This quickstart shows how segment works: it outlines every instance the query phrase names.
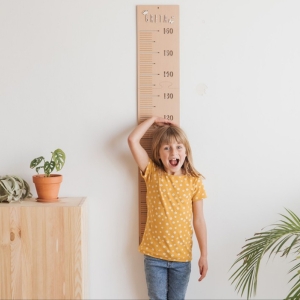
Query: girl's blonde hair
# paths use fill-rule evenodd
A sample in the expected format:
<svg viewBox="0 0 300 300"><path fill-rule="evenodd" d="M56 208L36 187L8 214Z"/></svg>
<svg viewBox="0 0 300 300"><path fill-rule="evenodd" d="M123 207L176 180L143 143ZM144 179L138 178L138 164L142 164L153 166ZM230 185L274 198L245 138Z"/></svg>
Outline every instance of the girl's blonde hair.
<svg viewBox="0 0 300 300"><path fill-rule="evenodd" d="M189 142L186 135L182 129L177 126L173 125L165 125L159 127L154 130L152 141L152 148L151 150L152 154L152 158L155 164L161 169L165 171L164 167L159 157L159 150L163 144L169 144L175 140L178 143L183 144L186 150L186 157L184 162L182 168L186 174L196 177L203 177L195 168L193 165L192 152Z"/></svg>

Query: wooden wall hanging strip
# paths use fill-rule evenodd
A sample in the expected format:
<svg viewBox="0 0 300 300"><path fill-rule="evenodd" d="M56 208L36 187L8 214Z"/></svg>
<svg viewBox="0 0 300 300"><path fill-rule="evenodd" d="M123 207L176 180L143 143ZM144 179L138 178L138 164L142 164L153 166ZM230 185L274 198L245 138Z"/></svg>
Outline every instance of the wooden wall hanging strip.
<svg viewBox="0 0 300 300"><path fill-rule="evenodd" d="M137 93L138 101L138 124L152 116L160 116L166 119L180 123L180 99L179 46L179 5L137 5L137 85L138 89ZM139 176L138 182L139 196L139 242L141 242L145 227L147 215L146 194L146 187L143 179ZM150 128L146 135L142 138L141 143L150 156L151 139L153 128Z"/></svg>

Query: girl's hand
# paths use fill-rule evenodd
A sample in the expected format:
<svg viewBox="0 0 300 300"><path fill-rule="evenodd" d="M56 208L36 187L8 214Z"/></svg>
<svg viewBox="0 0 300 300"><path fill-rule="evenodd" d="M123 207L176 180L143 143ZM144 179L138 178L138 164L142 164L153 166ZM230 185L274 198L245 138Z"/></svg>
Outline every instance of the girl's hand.
<svg viewBox="0 0 300 300"><path fill-rule="evenodd" d="M173 125L178 126L178 124L170 120L165 119L160 117L156 117L154 122L156 126L157 125L160 126L169 125Z"/></svg>
<svg viewBox="0 0 300 300"><path fill-rule="evenodd" d="M176 123L162 118L154 116L150 118L141 123L132 131L128 137L128 143L133 156L138 165L140 169L140 170L144 172L148 164L149 160L148 154L145 149L141 146L140 141L149 128L153 125L162 126L167 124L168 125L176 125Z"/></svg>
<svg viewBox="0 0 300 300"><path fill-rule="evenodd" d="M201 257L200 258L198 262L199 270L201 276L200 277L198 280L198 281L202 281L205 277L208 270L208 265L207 258Z"/></svg>

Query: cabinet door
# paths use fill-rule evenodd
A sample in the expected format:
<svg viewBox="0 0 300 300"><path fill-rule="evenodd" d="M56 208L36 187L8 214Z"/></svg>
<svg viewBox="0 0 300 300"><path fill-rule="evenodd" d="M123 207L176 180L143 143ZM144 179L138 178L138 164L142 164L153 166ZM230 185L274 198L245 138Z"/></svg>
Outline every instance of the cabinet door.
<svg viewBox="0 0 300 300"><path fill-rule="evenodd" d="M12 299L82 299L82 243L81 238L82 232L81 207L55 207L47 206L45 207L30 207L10 208L9 213L3 211L7 209L1 209L1 252L0 256L1 270L1 298ZM5 265L1 263L5 261Z"/></svg>
<svg viewBox="0 0 300 300"><path fill-rule="evenodd" d="M0 299L11 299L12 295L11 294L11 263L10 240L10 212L9 208L1 208L0 211L0 270L1 268L0 277Z"/></svg>

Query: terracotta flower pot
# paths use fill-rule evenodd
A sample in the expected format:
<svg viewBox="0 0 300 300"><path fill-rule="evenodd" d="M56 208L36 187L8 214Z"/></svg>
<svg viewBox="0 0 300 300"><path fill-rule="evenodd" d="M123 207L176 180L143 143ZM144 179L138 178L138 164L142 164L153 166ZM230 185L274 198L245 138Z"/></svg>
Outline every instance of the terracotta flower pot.
<svg viewBox="0 0 300 300"><path fill-rule="evenodd" d="M40 202L57 202L58 200L58 196L60 185L62 181L62 175L56 174L51 174L49 178L44 176L46 175L42 174L40 175L34 175L33 177L33 181L35 185L38 196L37 201Z"/></svg>

